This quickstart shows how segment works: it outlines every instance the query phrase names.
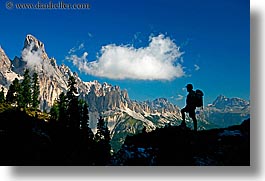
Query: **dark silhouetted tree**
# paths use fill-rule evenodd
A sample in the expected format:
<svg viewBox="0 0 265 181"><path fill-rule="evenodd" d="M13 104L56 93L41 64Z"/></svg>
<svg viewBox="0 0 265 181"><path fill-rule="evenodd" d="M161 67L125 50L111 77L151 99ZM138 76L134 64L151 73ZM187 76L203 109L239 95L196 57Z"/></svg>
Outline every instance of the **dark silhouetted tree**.
<svg viewBox="0 0 265 181"><path fill-rule="evenodd" d="M39 105L40 101L39 102L40 89L38 77L38 74L36 72L33 74L32 81L32 108L34 108L36 110Z"/></svg>
<svg viewBox="0 0 265 181"><path fill-rule="evenodd" d="M86 139L93 140L94 135L90 127L89 126L89 115L88 106L87 102L81 100L79 101L80 103L80 120L81 130Z"/></svg>
<svg viewBox="0 0 265 181"><path fill-rule="evenodd" d="M14 85L14 80L12 84L10 84L6 97L6 101L9 103L15 103L15 92L16 92L13 83ZM14 79L17 80L19 79Z"/></svg>
<svg viewBox="0 0 265 181"><path fill-rule="evenodd" d="M57 102L55 100L55 102L51 108L50 110L50 114L51 118L49 118L53 121L58 121L59 119L59 106Z"/></svg>
<svg viewBox="0 0 265 181"><path fill-rule="evenodd" d="M67 97L69 101L77 97L76 95L78 94L76 86L76 81L74 77L72 76L70 76L68 82L68 88Z"/></svg>
<svg viewBox="0 0 265 181"><path fill-rule="evenodd" d="M60 124L66 127L67 125L66 126L67 120L67 111L68 105L67 107L68 103L67 98L64 92L62 92L59 96L59 100L57 101L59 114L58 116L58 120Z"/></svg>
<svg viewBox="0 0 265 181"><path fill-rule="evenodd" d="M20 84L18 79L16 78L15 78L11 85L10 85L6 96L6 100L7 102L12 104L13 103L19 104L18 103L18 97L20 88Z"/></svg>
<svg viewBox="0 0 265 181"><path fill-rule="evenodd" d="M68 81L68 90L67 94L68 104L68 108L67 112L68 116L68 124L71 129L78 130L80 129L80 118L79 107L78 94L76 86L76 81L74 77L72 76L71 76Z"/></svg>
<svg viewBox="0 0 265 181"><path fill-rule="evenodd" d="M98 118L97 127L97 131L95 135L95 141L100 142L98 141L104 140L104 132L105 128L103 127L105 127L105 123L103 118L102 117L101 115L99 119Z"/></svg>
<svg viewBox="0 0 265 181"><path fill-rule="evenodd" d="M0 103L4 103L5 101L4 88L2 86L0 94Z"/></svg>
<svg viewBox="0 0 265 181"><path fill-rule="evenodd" d="M109 133L108 127L106 123L102 117L101 115L100 118L98 120L97 128L97 132L95 136L95 141L97 142L99 153L98 159L97 161L99 165L106 165L109 161L111 156L110 152L111 148L110 143L110 131Z"/></svg>
<svg viewBox="0 0 265 181"><path fill-rule="evenodd" d="M24 99L19 100L19 107L26 108L31 104L31 79L29 74L29 70L27 68L24 73L24 78L21 84L21 88L19 92L23 98Z"/></svg>
<svg viewBox="0 0 265 181"><path fill-rule="evenodd" d="M88 125L89 116L88 113L88 104L82 100L79 100L79 105L80 117L80 121L81 129L87 131Z"/></svg>

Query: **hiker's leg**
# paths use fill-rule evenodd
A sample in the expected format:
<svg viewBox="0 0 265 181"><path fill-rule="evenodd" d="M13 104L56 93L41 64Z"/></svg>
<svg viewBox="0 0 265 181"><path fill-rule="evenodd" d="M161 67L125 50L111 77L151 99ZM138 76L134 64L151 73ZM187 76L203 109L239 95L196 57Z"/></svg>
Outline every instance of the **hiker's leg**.
<svg viewBox="0 0 265 181"><path fill-rule="evenodd" d="M181 125L182 127L186 127L185 118L185 112L187 112L187 108L186 107L182 109L181 110L182 120Z"/></svg>
<svg viewBox="0 0 265 181"><path fill-rule="evenodd" d="M194 131L197 131L197 120L195 116L193 120L194 124Z"/></svg>
<svg viewBox="0 0 265 181"><path fill-rule="evenodd" d="M185 122L185 108L183 108L182 110L181 108L181 113L183 122Z"/></svg>
<svg viewBox="0 0 265 181"><path fill-rule="evenodd" d="M189 116L192 118L194 126L194 131L197 131L197 121L195 113L195 110L193 110L189 112Z"/></svg>

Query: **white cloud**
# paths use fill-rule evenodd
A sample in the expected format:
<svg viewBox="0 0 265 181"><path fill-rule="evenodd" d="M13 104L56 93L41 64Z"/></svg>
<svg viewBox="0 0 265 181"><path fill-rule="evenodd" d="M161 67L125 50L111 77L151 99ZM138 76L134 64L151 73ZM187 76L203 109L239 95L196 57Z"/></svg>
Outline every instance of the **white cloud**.
<svg viewBox="0 0 265 181"><path fill-rule="evenodd" d="M101 50L101 54L96 61L90 62L87 61L88 52L86 52L80 57L76 55L69 55L65 58L72 61L74 65L78 67L80 71L84 72L91 75L102 77L106 77L112 79L126 79L149 80L171 80L175 78L181 77L185 75L183 68L179 61L179 59L184 52L180 52L179 47L169 38L161 34L157 36L149 38L149 46L136 49L132 46L128 45L122 45L118 46L114 44L103 46Z"/></svg>
<svg viewBox="0 0 265 181"><path fill-rule="evenodd" d="M23 49L22 54L22 60L26 62L28 67L34 67L41 68L42 66L43 58L42 60L42 55L43 53L41 49L33 50L33 48L35 44L32 42L27 48Z"/></svg>
<svg viewBox="0 0 265 181"><path fill-rule="evenodd" d="M23 49L22 54L22 59L25 63L26 61L26 67L37 72L43 72L49 75L52 75L54 69L50 63L50 61L47 56L45 52L40 48L36 49L34 47L35 45L33 41L29 46Z"/></svg>
<svg viewBox="0 0 265 181"><path fill-rule="evenodd" d="M200 69L200 67L196 64L194 65L195 71L201 70Z"/></svg>
<svg viewBox="0 0 265 181"><path fill-rule="evenodd" d="M78 51L82 50L84 47L84 43L80 43L82 44L78 45L78 47L74 47L69 50L68 53L68 54L72 54L77 52Z"/></svg>
<svg viewBox="0 0 265 181"><path fill-rule="evenodd" d="M176 100L177 101L183 100L184 96L180 94L178 94Z"/></svg>

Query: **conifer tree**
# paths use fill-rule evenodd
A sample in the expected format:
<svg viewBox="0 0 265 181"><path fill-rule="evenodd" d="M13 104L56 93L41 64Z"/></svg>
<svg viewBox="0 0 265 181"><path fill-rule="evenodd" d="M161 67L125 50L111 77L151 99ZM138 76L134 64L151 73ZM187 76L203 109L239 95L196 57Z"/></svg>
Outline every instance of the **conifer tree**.
<svg viewBox="0 0 265 181"><path fill-rule="evenodd" d="M38 79L38 75L35 71L32 78L32 108L34 108L36 110L39 105L40 101L39 100L40 90L39 90L40 88Z"/></svg>
<svg viewBox="0 0 265 181"><path fill-rule="evenodd" d="M56 121L60 120L59 119L59 106L57 102L55 102L51 108L50 110L51 120Z"/></svg>
<svg viewBox="0 0 265 181"><path fill-rule="evenodd" d="M67 97L69 101L75 98L76 98L77 93L78 94L76 86L76 81L74 77L72 76L70 76L68 82L68 88Z"/></svg>
<svg viewBox="0 0 265 181"><path fill-rule="evenodd" d="M4 90L3 86L1 89L0 96L0 103L4 103L5 101Z"/></svg>
<svg viewBox="0 0 265 181"><path fill-rule="evenodd" d="M85 101L83 104L82 102L80 108L81 114L81 129L87 129L88 125L89 127L88 119L89 121L88 109L88 105Z"/></svg>
<svg viewBox="0 0 265 181"><path fill-rule="evenodd" d="M58 105L58 109L59 113L58 120L63 126L68 126L66 125L67 117L67 103L68 105L66 96L63 91L59 96L59 100L57 101Z"/></svg>
<svg viewBox="0 0 265 181"><path fill-rule="evenodd" d="M98 120L97 128L97 132L95 136L95 141L96 141L98 145L98 149L100 149L100 158L98 158L98 161L100 165L104 165L107 164L111 156L110 152L111 148L110 143L110 133L108 129L107 125L101 115L100 118Z"/></svg>
<svg viewBox="0 0 265 181"><path fill-rule="evenodd" d="M18 79L16 78L15 78L11 85L10 85L6 96L6 100L7 102L13 104L11 103L15 103L18 104L18 100L20 88L20 84Z"/></svg>
<svg viewBox="0 0 265 181"><path fill-rule="evenodd" d="M6 97L6 101L9 103L14 103L15 101L15 93L14 82L14 80L12 84L10 84Z"/></svg>
<svg viewBox="0 0 265 181"><path fill-rule="evenodd" d="M103 132L104 134L104 120L101 115L99 119L98 118L97 127L97 131L95 135L95 140L98 142L104 139Z"/></svg>
<svg viewBox="0 0 265 181"><path fill-rule="evenodd" d="M106 142L106 143L110 141L110 133L108 129L107 122L106 123L102 117L101 115L99 119L98 118L97 128L97 132L95 136L96 141L102 141Z"/></svg>
<svg viewBox="0 0 265 181"><path fill-rule="evenodd" d="M23 98L23 100L18 100L20 101L19 105L24 108L28 107L31 103L31 81L29 73L29 71L27 68L24 73L24 78L21 84L21 88L20 93Z"/></svg>
<svg viewBox="0 0 265 181"><path fill-rule="evenodd" d="M87 102L86 102L82 100L81 102L80 100L80 120L81 130L86 139L93 140L94 135L90 127L89 126L89 115L88 106Z"/></svg>
<svg viewBox="0 0 265 181"><path fill-rule="evenodd" d="M67 94L68 104L68 111L67 109L68 117L68 123L70 128L75 130L80 129L80 116L78 108L79 108L78 103L78 94L76 86L76 81L74 77L72 75L69 79L68 84L68 90Z"/></svg>

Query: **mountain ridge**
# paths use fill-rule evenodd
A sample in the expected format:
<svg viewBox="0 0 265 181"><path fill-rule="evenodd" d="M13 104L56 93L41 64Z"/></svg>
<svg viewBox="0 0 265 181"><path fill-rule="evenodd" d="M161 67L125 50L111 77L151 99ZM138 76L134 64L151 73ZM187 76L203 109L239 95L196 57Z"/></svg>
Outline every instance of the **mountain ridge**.
<svg viewBox="0 0 265 181"><path fill-rule="evenodd" d="M40 109L48 111L56 99L58 99L61 92L66 92L67 88L67 83L70 76L74 76L76 80L79 94L81 98L88 102L89 106L89 124L94 133L96 132L97 122L100 115L104 116L108 124L113 140L120 140L121 144L127 135L138 133L144 128L149 132L155 129L170 125L175 126L180 124L181 120L180 108L164 98L158 98L152 101L134 101L130 99L127 90L122 90L119 86L106 83L100 83L96 80L88 82L82 81L80 77L67 66L63 64L58 66L55 58L50 58L45 51L44 43L43 43L32 35L27 35L22 50L21 57L16 56L12 61L7 57L3 49L0 47L0 84L7 90L10 84L15 78L22 79L24 70L27 68L38 73L40 84ZM250 107L249 102L238 98L227 98L223 96L218 96L211 106L206 106L203 111L199 110L197 112L199 125L199 129L207 129L214 126L221 127L234 124L239 124L250 114ZM222 121L227 122L227 117L232 115L234 120L229 123L223 123ZM187 124L192 127L192 122L188 117ZM218 117L217 121L212 117Z"/></svg>

